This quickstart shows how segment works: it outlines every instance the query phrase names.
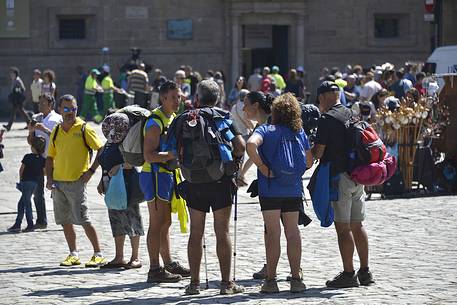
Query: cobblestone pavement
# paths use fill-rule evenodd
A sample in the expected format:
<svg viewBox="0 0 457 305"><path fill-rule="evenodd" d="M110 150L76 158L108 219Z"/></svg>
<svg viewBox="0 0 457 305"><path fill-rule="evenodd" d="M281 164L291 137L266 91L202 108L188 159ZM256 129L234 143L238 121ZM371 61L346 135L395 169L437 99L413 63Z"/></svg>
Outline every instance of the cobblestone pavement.
<svg viewBox="0 0 457 305"><path fill-rule="evenodd" d="M289 270L284 242L278 271L281 293L274 295L263 295L259 293L260 282L251 279L252 273L261 267L265 258L262 234L263 228L260 209L245 193L245 188L240 190L240 199L237 238L237 262L236 279L247 288L244 294L233 296L219 296L217 290L219 278L217 258L215 252L215 238L211 228L212 217L208 217L206 238L208 246L208 269L210 288L197 297L184 296L184 287L189 281L173 284L154 285L145 283L148 265L145 237L141 241L140 255L145 266L140 270L108 271L89 269L81 267L68 268L58 267L59 263L67 254L67 248L61 228L53 223L52 205L47 192L48 214L51 222L46 230L17 234L9 234L4 231L14 222L15 207L20 194L14 188L20 160L28 149L25 143L25 130L12 130L5 140L5 159L1 160L5 169L0 175L1 204L0 209L0 304L214 304L225 303L248 304L389 304L457 304L456 237L457 199L453 197L442 197L383 201L373 200L368 202L366 226L370 241L371 268L376 280L376 286L347 289L325 289L325 281L338 273L341 266L334 229L320 227L310 205L305 209L314 221L306 228L301 228L303 247L302 267L308 290L303 294L290 294L285 279ZM97 176L89 184L90 211L91 216L100 236L104 252L109 259L114 254L114 243L111 236L107 212L102 199L95 191ZM188 235L179 233L179 226L176 220L172 226L171 242L173 257L187 265L186 247ZM77 228L78 242L83 263L93 254L82 228ZM143 204L141 209L147 226L147 207ZM204 264L202 264L202 279L204 279ZM130 253L126 244L127 259Z"/></svg>

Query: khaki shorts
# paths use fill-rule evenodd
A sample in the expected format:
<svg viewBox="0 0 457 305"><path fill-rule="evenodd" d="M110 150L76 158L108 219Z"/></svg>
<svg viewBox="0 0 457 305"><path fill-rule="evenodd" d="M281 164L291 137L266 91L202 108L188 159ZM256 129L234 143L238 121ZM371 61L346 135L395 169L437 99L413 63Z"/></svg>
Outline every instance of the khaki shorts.
<svg viewBox="0 0 457 305"><path fill-rule="evenodd" d="M54 209L54 214L55 220L58 225L68 224L83 225L90 224L90 222L87 211L87 207L86 184L80 181L75 181L73 182L55 182L56 188L52 190L52 194Z"/></svg>
<svg viewBox="0 0 457 305"><path fill-rule="evenodd" d="M365 219L365 199L364 186L356 183L350 179L347 173L341 173L338 188L338 201L332 202L332 206L334 210L334 221L342 223L361 222Z"/></svg>

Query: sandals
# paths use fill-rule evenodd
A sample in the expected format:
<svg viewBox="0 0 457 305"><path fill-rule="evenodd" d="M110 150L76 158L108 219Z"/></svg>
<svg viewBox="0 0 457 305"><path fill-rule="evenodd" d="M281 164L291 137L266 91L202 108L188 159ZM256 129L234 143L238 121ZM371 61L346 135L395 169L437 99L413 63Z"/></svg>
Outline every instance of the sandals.
<svg viewBox="0 0 457 305"><path fill-rule="evenodd" d="M106 264L101 266L100 265L100 269L115 269L126 268L127 264L123 263L116 263L112 261L111 261Z"/></svg>
<svg viewBox="0 0 457 305"><path fill-rule="evenodd" d="M137 269L142 267L142 264L140 260L136 260L132 261L129 261L125 266L126 269Z"/></svg>

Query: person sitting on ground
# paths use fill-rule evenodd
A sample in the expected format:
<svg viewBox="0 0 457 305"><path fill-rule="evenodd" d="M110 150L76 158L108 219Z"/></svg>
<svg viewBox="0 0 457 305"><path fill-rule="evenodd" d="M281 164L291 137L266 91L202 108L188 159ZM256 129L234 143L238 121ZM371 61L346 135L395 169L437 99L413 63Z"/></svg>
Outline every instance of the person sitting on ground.
<svg viewBox="0 0 457 305"><path fill-rule="evenodd" d="M18 210L16 220L12 227L8 228L8 232L21 232L21 224L25 213L27 222L27 226L22 232L29 232L34 231L33 215L32 213L31 198L37 185L39 180L43 178L45 165L45 160L42 155L44 151L46 143L45 139L42 137L35 137L31 144L31 149L32 153L26 154L23 158L21 166L19 171L20 181L17 185L16 188L21 191L22 195L18 203Z"/></svg>
<svg viewBox="0 0 457 305"><path fill-rule="evenodd" d="M106 269L113 268L141 268L142 266L138 253L139 249L140 236L144 236L144 232L140 210L138 203L131 201L133 200L129 183L135 183L132 179L136 179L138 184L138 175L135 168L124 162L122 155L119 149L119 143L124 139L128 132L129 128L129 119L127 115L122 113L114 113L107 116L102 123L102 131L107 140L98 158L102 169L102 176L99 184L97 188L99 194L105 194L108 189L111 177L117 174L117 170L123 170L124 178L126 186L128 203L126 210L108 209L108 213L113 237L115 242L115 258L100 268ZM132 249L132 253L129 262L124 261L124 244L126 235L129 236Z"/></svg>
<svg viewBox="0 0 457 305"><path fill-rule="evenodd" d="M295 181L289 181L287 186L278 182L279 174L272 170L274 162L278 162L277 157L278 146L283 136L294 138L299 141L302 155L306 155L306 168L310 168L313 162L307 137L302 128L301 109L297 100L290 92L275 99L272 106L272 125L263 125L257 128L248 141L247 148L248 154L258 169L259 191L259 199L265 226L265 243L267 262L267 276L261 288L261 292L268 293L274 293L279 292L276 279L276 269L280 255L281 219L283 224L287 241L287 252L292 275L290 285L290 292L303 292L306 288L302 278L300 265L302 248L300 233L298 226L299 209L301 209L303 193L303 186L300 174L294 177ZM291 160L295 164L299 160ZM303 157L300 162L305 161Z"/></svg>

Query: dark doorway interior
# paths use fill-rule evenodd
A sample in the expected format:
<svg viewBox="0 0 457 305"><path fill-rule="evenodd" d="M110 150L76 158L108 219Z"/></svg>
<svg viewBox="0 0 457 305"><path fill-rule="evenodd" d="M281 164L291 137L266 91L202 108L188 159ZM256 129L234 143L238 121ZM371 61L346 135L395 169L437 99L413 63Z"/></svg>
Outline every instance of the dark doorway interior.
<svg viewBox="0 0 457 305"><path fill-rule="evenodd" d="M266 32L257 34L259 35L263 34L267 37L255 37L256 32L249 29L247 24L243 29L242 71L243 75L249 76L252 72L254 68L261 68L265 66L270 67L274 65L280 66L281 74L285 74L289 67L288 56L288 46L289 26L281 25L263 26Z"/></svg>

